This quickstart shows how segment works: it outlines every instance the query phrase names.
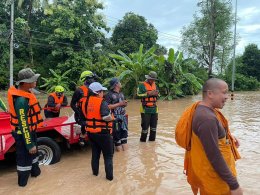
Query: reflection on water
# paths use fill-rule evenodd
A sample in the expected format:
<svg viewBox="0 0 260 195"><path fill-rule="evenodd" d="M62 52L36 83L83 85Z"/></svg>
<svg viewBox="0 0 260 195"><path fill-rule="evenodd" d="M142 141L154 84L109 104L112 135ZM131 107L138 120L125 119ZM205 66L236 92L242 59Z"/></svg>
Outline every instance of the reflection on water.
<svg viewBox="0 0 260 195"><path fill-rule="evenodd" d="M114 179L111 183L105 179L103 160L101 157L100 175L96 177L92 176L90 164L91 152L89 148L81 150L74 150L62 153L61 162L51 166L42 166L42 175L37 178L30 178L27 188L19 188L16 183L17 179L14 165L10 166L0 166L0 194L9 193L11 188L13 194L110 194L184 194L192 194L183 174L183 158L184 150L177 146L174 139L174 128L178 118L184 109L194 101L199 100L201 96L195 96L169 102L159 102L159 119L157 139L156 142L139 143L140 125L140 119L139 108L140 102L136 100L130 101L127 109L129 116L129 150L125 152L115 153L114 158ZM241 144L240 151L243 158L237 162L238 177L240 184L244 190L245 194L260 194L260 187L259 183L260 175L260 138L260 92L243 92L236 94L234 101L228 100L223 111L230 122L231 129L236 136L240 139ZM69 115L71 111L63 109L63 114ZM43 97L40 102L44 102Z"/></svg>

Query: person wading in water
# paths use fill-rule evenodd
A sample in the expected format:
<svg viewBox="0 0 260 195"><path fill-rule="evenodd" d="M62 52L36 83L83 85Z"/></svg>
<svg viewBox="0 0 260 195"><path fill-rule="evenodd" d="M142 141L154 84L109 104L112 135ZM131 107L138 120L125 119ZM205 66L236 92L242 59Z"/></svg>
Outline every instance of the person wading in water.
<svg viewBox="0 0 260 195"><path fill-rule="evenodd" d="M201 195L242 195L243 193L238 183L236 175L235 160L240 159L240 156L237 150L239 146L239 142L230 132L227 120L219 110L223 108L225 103L228 98L228 84L222 80L216 78L208 79L203 86L203 100L195 103L185 110L177 124L175 131L176 143L186 149L184 167L187 176L187 180L191 186L194 194L198 194L198 190Z"/></svg>
<svg viewBox="0 0 260 195"><path fill-rule="evenodd" d="M115 118L114 124L113 127L113 135L114 143L116 147L116 150L119 151L123 150L123 151L127 150L127 146L128 128L126 113L125 107L127 106L127 102L125 99L124 95L121 91L122 86L118 78L112 78L110 81L110 89L108 93L106 94L105 99Z"/></svg>
<svg viewBox="0 0 260 195"><path fill-rule="evenodd" d="M158 113L157 100L159 93L159 91L155 83L155 80L157 80L157 73L153 71L152 71L148 74L150 75L145 75L146 80L139 85L138 88L137 95L142 98L141 100L142 104L140 109L141 113L141 124L142 130L140 140L142 142L146 142L147 137L149 128L150 127L149 141L155 141L156 137L156 133L158 118Z"/></svg>
<svg viewBox="0 0 260 195"><path fill-rule="evenodd" d="M103 98L104 93L103 91L108 89L97 82L93 82L93 83L89 85L89 88L93 93L87 100L85 99L82 104L82 112L84 115L86 122L86 129L92 148L92 156L91 163L93 175L97 176L99 173L99 162L101 151L104 158L106 177L109 180L113 180L113 156L114 150L112 134L113 119L114 119L113 115L112 115L107 103Z"/></svg>
<svg viewBox="0 0 260 195"><path fill-rule="evenodd" d="M8 98L9 110L11 117L12 136L14 137L16 144L16 156L18 179L18 185L23 187L27 185L28 180L29 176L35 177L39 176L41 172L38 161L37 142L36 132L37 128L42 126L41 108L37 99L35 95L31 93L31 89L36 87L36 82L40 74L35 74L30 68L26 68L19 71L18 76L18 80L16 83L17 87L11 86L8 91Z"/></svg>
<svg viewBox="0 0 260 195"><path fill-rule="evenodd" d="M97 77L96 76L93 72L86 70L87 71L83 71L80 76L80 80L83 84L83 85L76 89L72 97L70 105L73 110L75 113L74 118L75 116L75 120L81 127L81 132L79 140L79 144L80 146L84 146L85 144L85 136L86 130L85 132L86 122L82 112L82 102L86 100L88 100L87 99L89 95L89 88L88 88L91 83L95 81Z"/></svg>
<svg viewBox="0 0 260 195"><path fill-rule="evenodd" d="M50 118L59 117L60 113L60 108L68 105L68 101L66 96L64 94L65 89L61 86L56 86L55 88L55 92L54 92L49 95L47 103L44 108L44 113L46 118Z"/></svg>

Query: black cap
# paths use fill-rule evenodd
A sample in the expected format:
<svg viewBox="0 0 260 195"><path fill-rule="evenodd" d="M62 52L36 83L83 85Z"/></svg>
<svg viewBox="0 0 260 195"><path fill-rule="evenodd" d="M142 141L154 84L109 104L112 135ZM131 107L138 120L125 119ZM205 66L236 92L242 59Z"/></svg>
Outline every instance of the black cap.
<svg viewBox="0 0 260 195"><path fill-rule="evenodd" d="M120 82L118 78L112 78L109 83L110 85L110 89L113 89L114 88L116 84Z"/></svg>

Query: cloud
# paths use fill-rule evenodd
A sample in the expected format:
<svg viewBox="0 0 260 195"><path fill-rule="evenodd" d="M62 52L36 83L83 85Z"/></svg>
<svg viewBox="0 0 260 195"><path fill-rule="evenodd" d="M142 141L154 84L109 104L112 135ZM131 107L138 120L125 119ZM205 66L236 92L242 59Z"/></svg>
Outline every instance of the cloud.
<svg viewBox="0 0 260 195"><path fill-rule="evenodd" d="M249 7L238 11L238 14L239 18L244 19L242 20L247 20L252 18L260 13L260 9L256 7Z"/></svg>
<svg viewBox="0 0 260 195"><path fill-rule="evenodd" d="M171 16L176 13L177 13L180 8L181 7L174 7L174 8L167 10L166 10L161 14L164 16Z"/></svg>
<svg viewBox="0 0 260 195"><path fill-rule="evenodd" d="M180 29L172 27L172 28L162 32L160 30L158 33L158 38L157 43L164 46L168 49L172 48L177 49L179 48L181 41Z"/></svg>
<svg viewBox="0 0 260 195"><path fill-rule="evenodd" d="M100 1L103 3L105 9L110 7L111 5L112 7L112 2L108 0L104 0Z"/></svg>
<svg viewBox="0 0 260 195"><path fill-rule="evenodd" d="M180 31L182 27L190 24L193 20L193 16L198 9L197 4L198 1L192 0L183 0L179 1L169 0L164 0L160 1L156 0L101 0L105 3L105 8L103 11L104 15L106 16L107 22L110 27L114 27L117 23L125 14L127 12L131 11L146 18L148 23L152 23L158 31L158 43L168 48L174 47L173 48L177 49L180 43L181 36ZM242 0L238 2L238 12L237 12L239 20L237 26L237 31L240 37L238 40L239 43L236 50L240 53L248 43L254 43L259 44L260 40L259 36L260 32L260 0L248 0L246 1ZM234 0L233 5L234 7Z"/></svg>
<svg viewBox="0 0 260 195"><path fill-rule="evenodd" d="M239 39L238 45L236 47L236 53L239 55L243 53L245 46L249 45L248 44L248 41L245 39Z"/></svg>
<svg viewBox="0 0 260 195"><path fill-rule="evenodd" d="M179 48L180 44L178 41L176 41L168 39L158 39L158 44L162 45L167 48L167 50L171 48L174 48L176 50Z"/></svg>
<svg viewBox="0 0 260 195"><path fill-rule="evenodd" d="M259 30L260 30L260 24L251 24L247 25L240 25L239 24L238 29L242 30L247 33L253 33Z"/></svg>

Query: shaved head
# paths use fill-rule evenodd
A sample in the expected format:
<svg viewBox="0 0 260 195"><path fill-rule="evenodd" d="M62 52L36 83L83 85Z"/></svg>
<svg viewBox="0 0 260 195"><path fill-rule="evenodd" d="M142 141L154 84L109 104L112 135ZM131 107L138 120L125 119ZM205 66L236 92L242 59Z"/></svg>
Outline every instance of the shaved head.
<svg viewBox="0 0 260 195"><path fill-rule="evenodd" d="M222 109L224 106L228 98L228 86L226 82L220 79L216 78L211 78L207 80L203 86L203 99L201 103L209 107L213 108L217 108Z"/></svg>
<svg viewBox="0 0 260 195"><path fill-rule="evenodd" d="M220 85L226 84L226 82L220 79L216 78L211 78L207 80L204 84L202 89L203 93L203 97L204 99L207 95L207 92L210 91L212 91L220 88L222 86Z"/></svg>

